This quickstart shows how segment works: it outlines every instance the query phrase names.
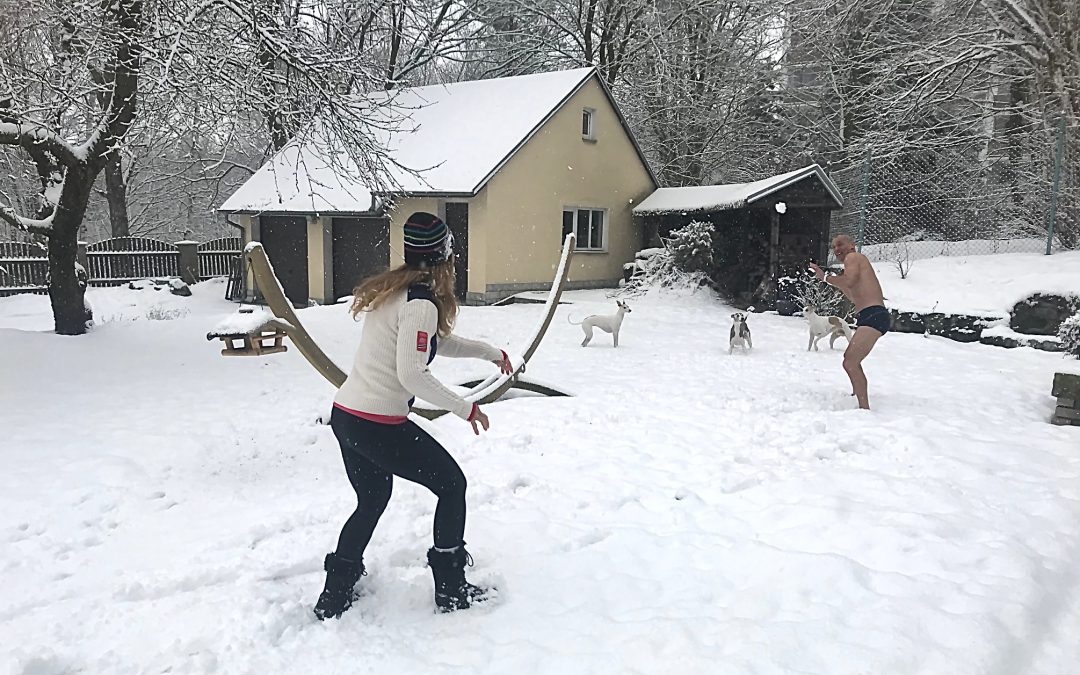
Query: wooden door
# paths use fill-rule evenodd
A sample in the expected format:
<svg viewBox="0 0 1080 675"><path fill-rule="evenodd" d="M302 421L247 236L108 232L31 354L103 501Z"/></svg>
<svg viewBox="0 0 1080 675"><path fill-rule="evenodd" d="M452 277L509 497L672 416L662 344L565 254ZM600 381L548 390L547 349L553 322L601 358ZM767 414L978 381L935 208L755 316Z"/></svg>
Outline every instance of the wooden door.
<svg viewBox="0 0 1080 675"><path fill-rule="evenodd" d="M446 223L453 236L453 246L455 257L455 288L458 299L464 302L468 289L468 276L469 264L468 245L469 241L468 214L468 203L460 202L451 202L446 204Z"/></svg>
<svg viewBox="0 0 1080 675"><path fill-rule="evenodd" d="M344 217L332 219L332 242L333 292L336 300L350 295L360 280L386 270L389 264L389 219L380 217Z"/></svg>
<svg viewBox="0 0 1080 675"><path fill-rule="evenodd" d="M287 298L295 304L306 307L309 300L308 275L307 220L305 216L260 216L259 221L261 242L277 277L281 283Z"/></svg>

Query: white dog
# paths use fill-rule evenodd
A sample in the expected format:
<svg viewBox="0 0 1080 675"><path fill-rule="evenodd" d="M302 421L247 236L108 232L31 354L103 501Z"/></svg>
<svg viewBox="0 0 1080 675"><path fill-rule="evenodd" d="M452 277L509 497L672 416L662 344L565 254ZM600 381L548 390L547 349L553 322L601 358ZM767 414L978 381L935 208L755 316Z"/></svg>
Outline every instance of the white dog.
<svg viewBox="0 0 1080 675"><path fill-rule="evenodd" d="M828 334L830 350L838 337L843 336L850 342L853 334L848 324L838 316L822 316L817 314L815 308L807 306L804 310L804 316L808 319L809 331L808 351L812 348L818 352L817 342Z"/></svg>
<svg viewBox="0 0 1080 675"><path fill-rule="evenodd" d="M752 349L752 342L750 330L746 322L747 315L742 312L736 312L731 315L733 322L729 336L729 354L731 354L736 346L744 347L748 349Z"/></svg>
<svg viewBox="0 0 1080 675"><path fill-rule="evenodd" d="M568 315L568 321L573 325L581 325L585 334L582 346L587 346L593 336L593 329L597 328L613 335L614 347L618 348L619 333L625 314L632 311L628 305L622 300L617 300L618 311L611 315L591 315L579 322L573 322Z"/></svg>

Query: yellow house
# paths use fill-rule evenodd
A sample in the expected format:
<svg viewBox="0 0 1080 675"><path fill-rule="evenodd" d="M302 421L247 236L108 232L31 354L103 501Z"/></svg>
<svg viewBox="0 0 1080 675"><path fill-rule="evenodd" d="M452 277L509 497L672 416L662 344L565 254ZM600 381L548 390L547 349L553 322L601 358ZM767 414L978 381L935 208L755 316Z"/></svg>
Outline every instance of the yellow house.
<svg viewBox="0 0 1080 675"><path fill-rule="evenodd" d="M369 189L308 145L289 145L257 171L218 209L243 230L245 241L261 241L291 301L329 303L350 294L358 279L402 262L402 224L411 212L423 210L443 217L454 235L459 295L468 303L483 304L523 291L550 287L566 232L575 231L578 239L568 288L615 286L622 275L622 268L644 244L643 228L631 211L659 185L610 92L592 67L573 70L405 89L385 94L403 124L382 139L390 157L404 168L391 175L393 190Z"/></svg>

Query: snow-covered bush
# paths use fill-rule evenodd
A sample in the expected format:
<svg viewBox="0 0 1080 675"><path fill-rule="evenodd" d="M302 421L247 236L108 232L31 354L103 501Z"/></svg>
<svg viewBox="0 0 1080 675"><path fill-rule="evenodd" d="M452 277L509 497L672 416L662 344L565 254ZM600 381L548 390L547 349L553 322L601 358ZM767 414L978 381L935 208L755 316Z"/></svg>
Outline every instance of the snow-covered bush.
<svg viewBox="0 0 1080 675"><path fill-rule="evenodd" d="M1080 312L1062 322L1059 328L1058 337L1063 349L1066 353L1078 358L1080 358Z"/></svg>
<svg viewBox="0 0 1080 675"><path fill-rule="evenodd" d="M651 289L684 289L693 292L710 281L706 272L688 272L681 269L675 262L675 254L667 240L664 247L648 249L638 252L634 262L630 264L630 278L624 283L620 283L619 295L638 296L646 293Z"/></svg>
<svg viewBox="0 0 1080 675"><path fill-rule="evenodd" d="M665 243L666 248L671 251L674 265L679 271L689 274L707 274L711 271L713 264L713 236L716 229L711 222L692 221L685 226L672 231Z"/></svg>
<svg viewBox="0 0 1080 675"><path fill-rule="evenodd" d="M796 304L796 311L802 311L805 306L813 307L818 314L825 315L834 315L845 317L852 309L851 304L837 288L818 280L814 275L801 275L791 280L791 301Z"/></svg>
<svg viewBox="0 0 1080 675"><path fill-rule="evenodd" d="M168 307L159 305L155 305L148 308L145 315L147 319L157 321L167 321L182 318L189 314L189 309L185 307Z"/></svg>
<svg viewBox="0 0 1080 675"><path fill-rule="evenodd" d="M883 250L883 258L891 263L898 271L901 279L907 279L913 260L911 248L907 240L899 240L893 243L884 245Z"/></svg>

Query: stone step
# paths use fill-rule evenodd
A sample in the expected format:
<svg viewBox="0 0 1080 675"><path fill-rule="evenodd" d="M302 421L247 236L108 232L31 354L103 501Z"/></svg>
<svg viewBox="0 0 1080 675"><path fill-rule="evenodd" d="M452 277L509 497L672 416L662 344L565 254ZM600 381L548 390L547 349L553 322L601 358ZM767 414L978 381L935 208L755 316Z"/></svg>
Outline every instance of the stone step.
<svg viewBox="0 0 1080 675"><path fill-rule="evenodd" d="M1061 407L1060 406L1055 409L1055 417L1064 418L1080 422L1080 409Z"/></svg>
<svg viewBox="0 0 1080 675"><path fill-rule="evenodd" d="M1080 374L1057 372L1054 377L1051 394L1052 396L1061 398L1080 399Z"/></svg>

